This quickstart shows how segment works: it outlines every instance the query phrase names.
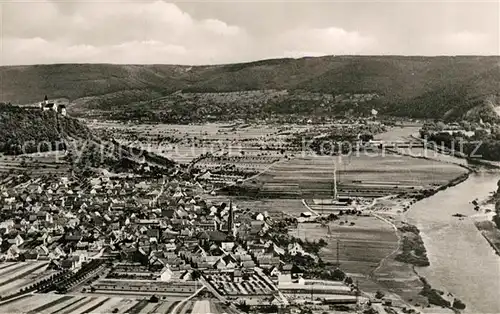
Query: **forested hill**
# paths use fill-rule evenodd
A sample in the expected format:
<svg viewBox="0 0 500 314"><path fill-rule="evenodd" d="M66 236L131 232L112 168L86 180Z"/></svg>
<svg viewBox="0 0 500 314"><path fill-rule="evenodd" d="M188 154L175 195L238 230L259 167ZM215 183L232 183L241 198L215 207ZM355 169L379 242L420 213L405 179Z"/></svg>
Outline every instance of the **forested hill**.
<svg viewBox="0 0 500 314"><path fill-rule="evenodd" d="M0 153L11 154L29 153L57 149L57 145L62 143L69 137L85 138L90 135L89 129L77 120L73 118L64 117L51 110L44 112L38 109L25 108L4 104L0 104Z"/></svg>
<svg viewBox="0 0 500 314"><path fill-rule="evenodd" d="M194 114L203 109L203 114L223 114L228 111L245 112L249 108L239 108L237 101L229 106L224 99L211 100L214 108L196 108L197 102L192 99L186 102L190 110L186 112L176 108L177 98L160 101L153 101L180 91L188 98L205 93L236 92L265 90L286 91L295 95L291 98L286 97L255 100L269 114L282 111L284 107L296 106L300 113L316 112L312 107L324 105L320 102L307 102L310 92L343 97L350 94L370 94L378 96L364 105L388 114L416 117L440 117L459 118L484 105L485 98L500 94L500 57L478 57L472 56L440 57L364 56L328 56L296 59L277 59L237 64L205 66L145 65L75 64L43 65L0 67L2 101L21 103L40 101L45 93L51 98L69 98L73 104L69 109L75 113L84 113L89 109L106 112L134 109L164 111L177 115ZM360 106L358 102L332 101L327 112L360 111L366 112L366 106ZM242 93L242 97L248 98L248 94ZM241 97L234 93L233 97Z"/></svg>

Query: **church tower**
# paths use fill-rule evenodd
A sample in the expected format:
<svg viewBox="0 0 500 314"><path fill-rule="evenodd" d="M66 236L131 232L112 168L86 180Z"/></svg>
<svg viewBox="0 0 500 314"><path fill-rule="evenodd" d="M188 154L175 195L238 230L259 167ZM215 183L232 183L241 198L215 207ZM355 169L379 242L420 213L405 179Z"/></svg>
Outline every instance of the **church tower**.
<svg viewBox="0 0 500 314"><path fill-rule="evenodd" d="M232 235L233 234L234 222L234 215L232 203L232 200L230 200L229 209L228 226L228 235Z"/></svg>

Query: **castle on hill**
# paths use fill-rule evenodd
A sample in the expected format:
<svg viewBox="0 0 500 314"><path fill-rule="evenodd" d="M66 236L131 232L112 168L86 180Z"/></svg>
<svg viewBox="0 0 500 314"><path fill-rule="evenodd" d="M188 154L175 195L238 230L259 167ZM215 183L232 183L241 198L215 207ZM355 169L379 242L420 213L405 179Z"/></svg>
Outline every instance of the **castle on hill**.
<svg viewBox="0 0 500 314"><path fill-rule="evenodd" d="M58 104L57 102L53 102L49 101L47 95L45 95L44 100L44 101L39 103L39 107L44 111L47 111L52 110L56 112L62 114L60 115L66 116L67 114L66 110L66 106L62 104Z"/></svg>

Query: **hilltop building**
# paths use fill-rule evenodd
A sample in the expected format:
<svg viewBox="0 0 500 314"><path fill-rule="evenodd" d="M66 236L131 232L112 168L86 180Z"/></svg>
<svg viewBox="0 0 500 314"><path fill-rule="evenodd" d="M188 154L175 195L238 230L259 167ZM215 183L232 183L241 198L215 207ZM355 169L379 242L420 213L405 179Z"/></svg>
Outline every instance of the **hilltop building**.
<svg viewBox="0 0 500 314"><path fill-rule="evenodd" d="M67 115L66 106L61 104L56 103L58 102L53 102L49 101L47 95L45 95L44 100L45 101L40 102L39 105L40 109L44 110L42 111L47 111L52 110L56 112L61 114L61 115L65 116Z"/></svg>

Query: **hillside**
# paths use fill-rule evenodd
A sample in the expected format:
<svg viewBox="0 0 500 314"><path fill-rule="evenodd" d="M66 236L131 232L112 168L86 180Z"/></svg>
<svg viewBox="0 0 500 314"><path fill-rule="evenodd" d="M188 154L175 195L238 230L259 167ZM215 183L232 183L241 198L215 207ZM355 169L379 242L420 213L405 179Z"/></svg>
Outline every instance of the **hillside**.
<svg viewBox="0 0 500 314"><path fill-rule="evenodd" d="M103 140L91 132L86 125L74 118L65 117L50 110L45 112L35 108L26 108L0 103L0 155L15 155L37 153L53 151L64 151L63 159L71 164L75 173L86 173L90 171L99 171L103 169L116 172L131 172L158 176L175 171L175 162L149 152L120 145L114 141Z"/></svg>
<svg viewBox="0 0 500 314"><path fill-rule="evenodd" d="M62 148L65 139L69 136L75 136L79 138L84 138L90 134L89 129L74 118L69 118L58 115L52 111L43 112L37 109L26 109L4 104L0 104L0 153L9 154L31 153L45 151Z"/></svg>
<svg viewBox="0 0 500 314"><path fill-rule="evenodd" d="M82 64L70 64L0 67L2 95L0 100L21 103L37 101L46 94L53 98L68 98L73 102L69 109L73 114L90 115L112 114L120 118L129 118L141 112L147 117L169 112L169 116L182 116L189 121L189 115L195 112L217 116L229 111L239 113L244 116L249 107L239 108L238 96L248 103L249 94L238 92L273 90L280 94L286 91L294 97L287 96L253 101L250 107L264 108L265 114L286 113L291 104L299 108L295 113L311 114L342 113L348 111L366 113L373 107L386 114L424 118L444 117L452 119L459 118L475 107L483 105L486 98L500 93L500 57L470 57L328 56L311 58L266 60L248 63L208 66L140 65ZM217 98L201 107L195 99L201 94L231 92L231 106L223 99ZM323 100L308 102L308 98L296 95L302 94L322 94L325 98L338 96L342 99L326 103L327 110L318 109L326 106ZM344 101L353 94L373 94L377 96L361 105L356 101ZM182 94L170 95L182 89ZM181 111L178 106L190 108Z"/></svg>

